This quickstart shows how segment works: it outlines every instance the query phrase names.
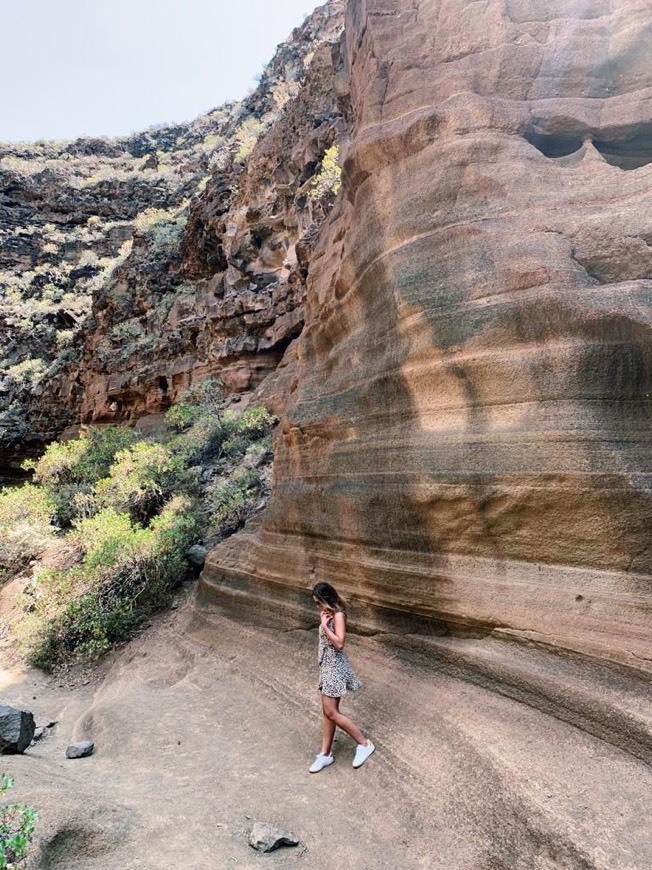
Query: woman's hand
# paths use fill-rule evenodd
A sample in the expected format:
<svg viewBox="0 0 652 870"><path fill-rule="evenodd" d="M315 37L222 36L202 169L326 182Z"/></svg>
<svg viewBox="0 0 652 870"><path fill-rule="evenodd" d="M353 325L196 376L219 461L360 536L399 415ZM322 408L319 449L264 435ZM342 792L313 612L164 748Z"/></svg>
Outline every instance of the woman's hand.
<svg viewBox="0 0 652 870"><path fill-rule="evenodd" d="M320 617L321 625L326 629L332 617L332 613L327 610L321 610Z"/></svg>
<svg viewBox="0 0 652 870"><path fill-rule="evenodd" d="M346 631L344 614L337 612L334 613L326 610L322 610L320 616L321 624L334 647L339 650L343 649L345 640ZM328 624L332 621L335 630L330 629Z"/></svg>

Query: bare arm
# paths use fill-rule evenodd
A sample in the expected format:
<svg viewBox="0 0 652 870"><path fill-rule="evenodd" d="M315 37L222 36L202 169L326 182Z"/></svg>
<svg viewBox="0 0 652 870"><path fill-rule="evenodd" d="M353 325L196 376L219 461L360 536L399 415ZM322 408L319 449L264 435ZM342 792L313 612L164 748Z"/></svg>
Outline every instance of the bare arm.
<svg viewBox="0 0 652 870"><path fill-rule="evenodd" d="M343 649L345 642L346 633L345 618L343 613L338 611L333 614L334 631L329 628L327 624L331 616L326 612L322 612L321 621L325 631L333 646L339 650Z"/></svg>

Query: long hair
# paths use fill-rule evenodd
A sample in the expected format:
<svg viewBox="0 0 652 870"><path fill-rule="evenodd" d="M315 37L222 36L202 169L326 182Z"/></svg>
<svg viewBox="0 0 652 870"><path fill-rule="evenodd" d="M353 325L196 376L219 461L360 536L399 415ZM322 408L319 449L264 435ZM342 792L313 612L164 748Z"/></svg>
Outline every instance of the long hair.
<svg viewBox="0 0 652 870"><path fill-rule="evenodd" d="M347 611L346 603L333 586L325 582L320 582L315 585L312 591L312 595L324 606L333 611L340 611L346 615Z"/></svg>

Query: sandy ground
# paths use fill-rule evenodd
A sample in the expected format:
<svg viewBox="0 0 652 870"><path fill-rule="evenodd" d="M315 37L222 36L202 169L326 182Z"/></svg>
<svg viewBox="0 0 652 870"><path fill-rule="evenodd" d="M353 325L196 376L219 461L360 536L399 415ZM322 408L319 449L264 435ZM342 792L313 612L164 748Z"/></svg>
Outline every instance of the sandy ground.
<svg viewBox="0 0 652 870"><path fill-rule="evenodd" d="M347 650L366 687L342 705L376 741L377 751L359 771L352 768L353 744L344 734L336 739L336 763L314 776L307 769L320 742L319 698L316 689L316 631L279 631L234 622L217 610L198 605L190 588L177 609L161 617L92 676L56 679L14 666L0 672L1 700L59 720L52 732L23 756L5 756L1 766L17 780L11 797L29 802L40 814L31 867L72 870L211 868L428 868L460 870L583 868L646 870L652 866L652 769L625 751L527 705L428 667L426 662L399 653L377 638L350 637ZM269 821L299 836L303 846L260 856L248 846L248 833L255 820ZM71 739L94 739L97 752L88 759L67 761L64 750Z"/></svg>

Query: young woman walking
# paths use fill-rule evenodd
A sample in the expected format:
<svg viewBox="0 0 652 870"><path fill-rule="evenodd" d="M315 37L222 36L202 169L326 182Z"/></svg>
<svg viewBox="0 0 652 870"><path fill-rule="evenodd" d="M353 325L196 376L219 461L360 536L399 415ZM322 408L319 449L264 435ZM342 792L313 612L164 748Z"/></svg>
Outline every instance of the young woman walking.
<svg viewBox="0 0 652 870"><path fill-rule="evenodd" d="M336 727L340 727L356 741L357 747L353 762L353 768L360 767L375 750L374 744L368 740L351 719L340 712L340 698L349 691L355 691L362 687L351 666L344 648L346 633L346 604L331 584L322 582L315 586L312 593L313 599L320 609L319 643L318 650L319 676L319 687L322 697L322 748L309 769L311 773L318 772L335 761L331 751Z"/></svg>

